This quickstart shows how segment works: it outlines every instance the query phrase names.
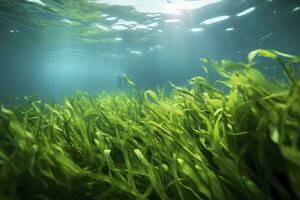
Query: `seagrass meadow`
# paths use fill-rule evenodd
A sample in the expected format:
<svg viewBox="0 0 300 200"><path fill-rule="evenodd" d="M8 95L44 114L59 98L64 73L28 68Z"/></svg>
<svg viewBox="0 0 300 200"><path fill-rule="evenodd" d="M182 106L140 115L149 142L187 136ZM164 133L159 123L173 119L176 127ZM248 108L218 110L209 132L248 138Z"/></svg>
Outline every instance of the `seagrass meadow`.
<svg viewBox="0 0 300 200"><path fill-rule="evenodd" d="M249 53L247 64L227 60L215 61L208 59L202 59L209 71L213 68L222 78L216 84L207 78L197 76L191 79L185 87L179 87L172 84L173 90L171 94L166 95L162 89L142 91L127 77L123 77L131 91L115 93L102 93L97 96L92 96L82 91L64 98L64 103L46 103L36 97L27 97L9 106L2 106L0 116L0 199L111 199L183 199L187 200L198 199L208 200L285 199L300 199L300 175L300 103L299 57L271 50L260 49ZM284 72L285 77L276 78L265 75L261 69L262 62L255 62L258 57L270 60L276 67Z"/></svg>

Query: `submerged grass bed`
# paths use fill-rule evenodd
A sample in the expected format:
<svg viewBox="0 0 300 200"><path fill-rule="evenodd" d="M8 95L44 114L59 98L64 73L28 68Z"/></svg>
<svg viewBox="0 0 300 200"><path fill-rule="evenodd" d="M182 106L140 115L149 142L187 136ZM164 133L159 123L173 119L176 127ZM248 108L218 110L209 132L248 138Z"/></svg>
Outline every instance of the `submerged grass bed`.
<svg viewBox="0 0 300 200"><path fill-rule="evenodd" d="M82 92L66 98L64 104L47 104L36 98L28 98L20 105L1 108L0 117L0 199L158 199L215 199L242 200L249 199L300 199L300 175L300 82L296 74L299 67L300 58L274 51L259 50L249 53L249 64L237 63L226 60L217 62L206 59L202 61L215 68L224 79L218 83L224 86L216 87L201 77L195 77L189 81L189 87L174 87L172 94L167 96L161 91L156 92L149 90L145 92L135 89L134 83L127 79L128 84L132 87L131 93L109 94L102 94L96 98ZM286 77L284 81L276 81L260 72L252 60L258 55L273 59L285 73Z"/></svg>

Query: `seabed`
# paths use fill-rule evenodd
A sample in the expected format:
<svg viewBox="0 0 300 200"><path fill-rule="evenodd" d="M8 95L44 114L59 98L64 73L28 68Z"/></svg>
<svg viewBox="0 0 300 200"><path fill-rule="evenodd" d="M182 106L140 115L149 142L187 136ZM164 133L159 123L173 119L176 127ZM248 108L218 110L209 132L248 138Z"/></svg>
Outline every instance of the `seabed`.
<svg viewBox="0 0 300 200"><path fill-rule="evenodd" d="M299 68L300 58L276 51L260 49L249 53L247 64L227 60L217 61L202 58L202 61L219 73L222 78L216 84L201 76L192 78L185 87L172 86L174 91L168 95L162 90L139 90L130 78L123 76L131 91L116 93L103 93L97 96L91 96L83 92L79 92L70 97L65 97L64 103L47 103L35 97L26 97L18 103L1 107L0 118L0 199L76 199L80 200L97 199L182 199L189 200L200 199L227 200L264 199L300 199L300 91ZM277 67L284 72L285 78L275 79L262 72L255 62L258 56L273 60Z"/></svg>

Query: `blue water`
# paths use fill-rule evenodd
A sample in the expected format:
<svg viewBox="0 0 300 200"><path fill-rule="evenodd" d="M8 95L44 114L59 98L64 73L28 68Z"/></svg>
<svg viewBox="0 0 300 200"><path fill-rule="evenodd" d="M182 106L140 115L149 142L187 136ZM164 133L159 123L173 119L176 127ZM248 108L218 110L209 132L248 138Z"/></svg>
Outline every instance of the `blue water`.
<svg viewBox="0 0 300 200"><path fill-rule="evenodd" d="M194 76L204 74L198 58L207 57L214 59L231 59L241 61L246 61L247 52L260 48L275 49L300 56L300 0L294 0L164 0L26 0L0 0L0 102L9 102L12 97L37 94L44 99L59 99L63 96L71 94L78 89L93 94L103 91L114 91L119 89L118 80L122 74L126 74L133 79L138 87L142 89L161 87L167 85L169 81L179 85L185 84L187 80Z"/></svg>

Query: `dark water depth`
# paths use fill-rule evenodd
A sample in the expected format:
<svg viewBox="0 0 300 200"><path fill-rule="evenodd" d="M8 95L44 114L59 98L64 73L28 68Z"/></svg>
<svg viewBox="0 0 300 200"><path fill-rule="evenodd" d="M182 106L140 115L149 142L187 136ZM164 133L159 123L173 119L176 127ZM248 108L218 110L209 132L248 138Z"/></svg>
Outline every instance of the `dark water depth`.
<svg viewBox="0 0 300 200"><path fill-rule="evenodd" d="M244 61L248 52L258 48L277 49L288 53L300 55L300 0L251 0L171 1L122 1L52 0L0 0L0 102L9 102L10 97L37 94L45 99L54 98L60 98L65 95L71 94L76 90L81 90L93 93L104 91L113 91L118 89L118 79L122 74L126 74L133 79L140 88L147 89L165 85L170 81L176 84L184 84L190 77L203 73L199 58L208 57L215 59L223 58Z"/></svg>

